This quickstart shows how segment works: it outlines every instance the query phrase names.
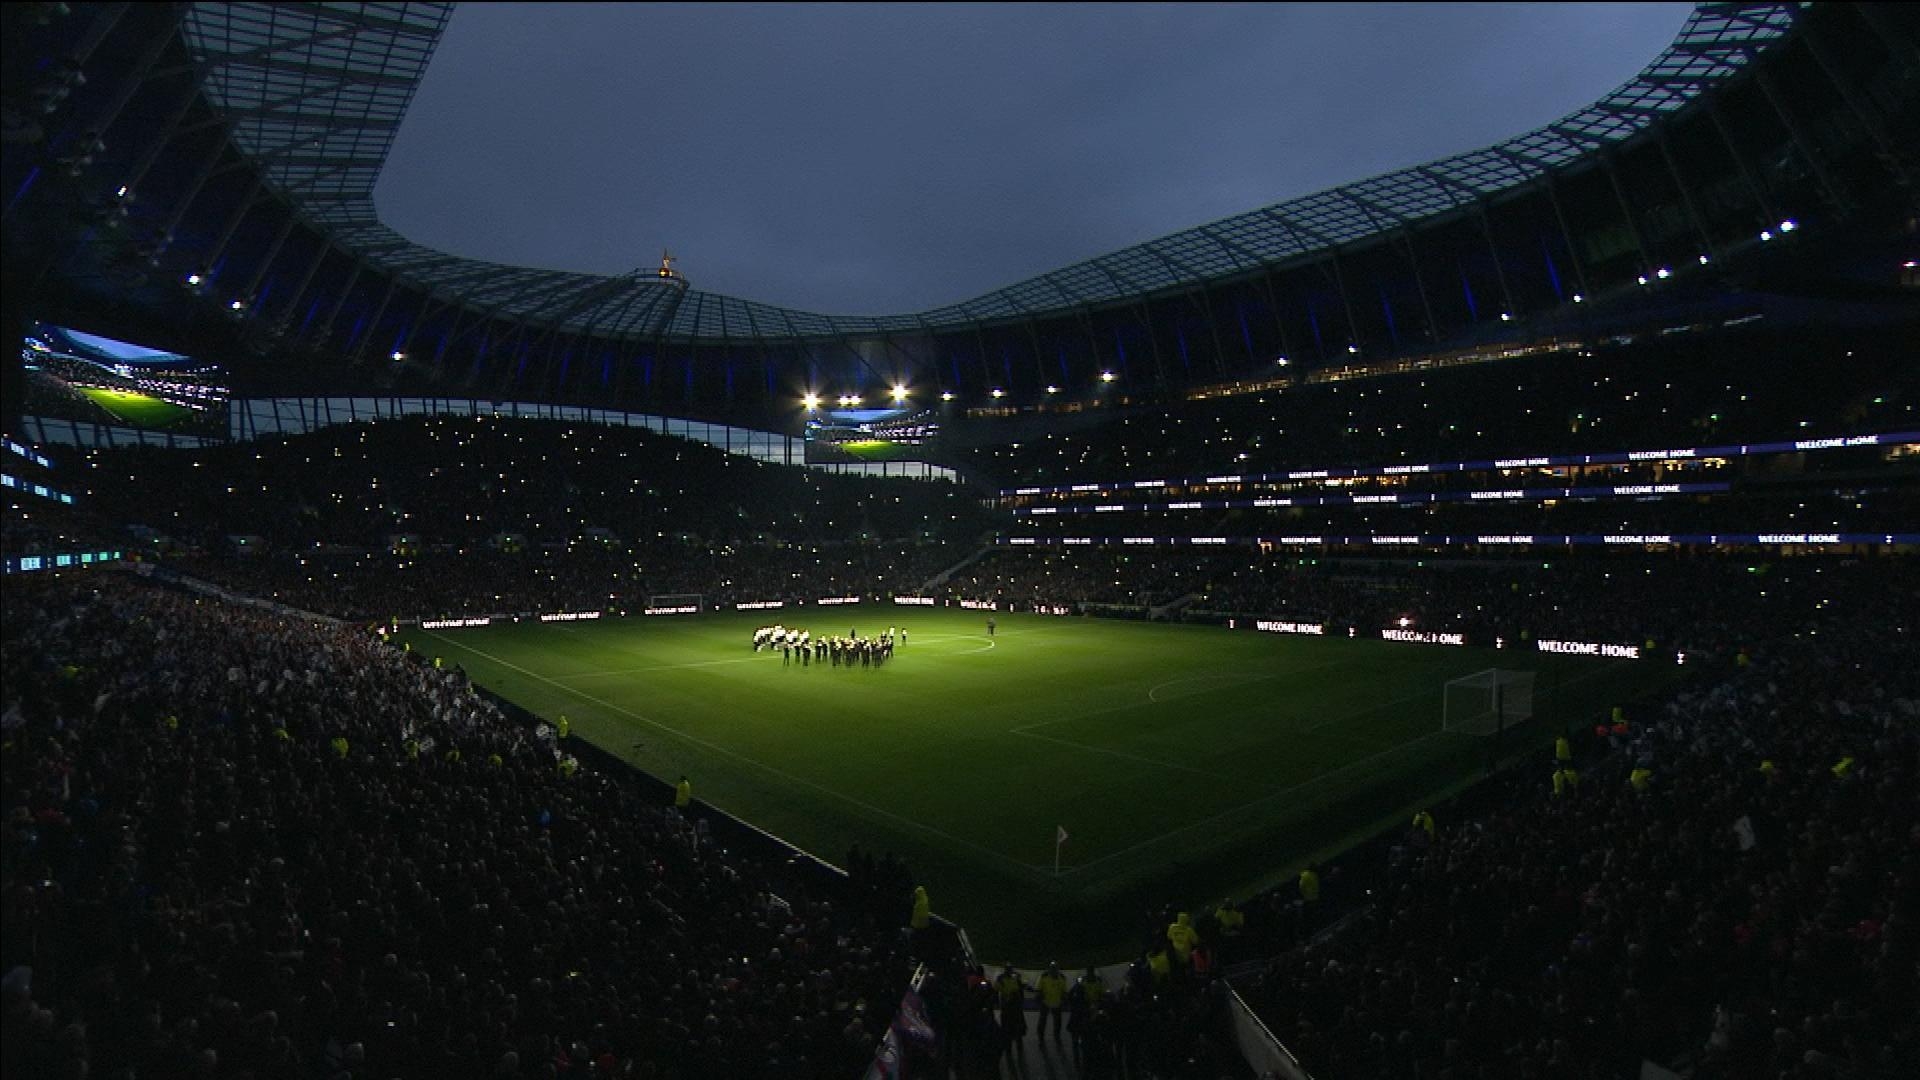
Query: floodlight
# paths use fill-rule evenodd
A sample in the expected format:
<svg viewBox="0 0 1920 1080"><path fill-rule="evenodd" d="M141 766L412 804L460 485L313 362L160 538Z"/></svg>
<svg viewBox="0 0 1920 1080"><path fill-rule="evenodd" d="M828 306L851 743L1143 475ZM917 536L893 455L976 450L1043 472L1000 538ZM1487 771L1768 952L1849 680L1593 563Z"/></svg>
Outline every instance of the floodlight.
<svg viewBox="0 0 1920 1080"><path fill-rule="evenodd" d="M1100 380L1105 383L1110 383L1114 381L1118 378L1117 374L1112 371L1103 371L1100 375Z"/></svg>
<svg viewBox="0 0 1920 1080"><path fill-rule="evenodd" d="M1059 391L1059 386L1050 384L1045 388L1046 394L1057 394Z"/></svg>
<svg viewBox="0 0 1920 1080"><path fill-rule="evenodd" d="M954 400L955 396L951 391L945 391L941 393L940 398L943 401L950 401Z"/></svg>
<svg viewBox="0 0 1920 1080"><path fill-rule="evenodd" d="M190 273L186 279L186 284L191 287L197 287L202 283L203 279L201 275L197 273Z"/></svg>
<svg viewBox="0 0 1920 1080"><path fill-rule="evenodd" d="M1784 219L1779 224L1779 231L1784 234L1792 232L1798 227L1796 222L1790 219Z"/></svg>
<svg viewBox="0 0 1920 1080"><path fill-rule="evenodd" d="M905 400L909 394L906 386L902 384L895 384L892 389L892 397L895 402L900 402Z"/></svg>
<svg viewBox="0 0 1920 1080"><path fill-rule="evenodd" d="M821 403L821 398L815 393L809 392L803 396L802 401L804 407L808 410L814 410L818 408Z"/></svg>
<svg viewBox="0 0 1920 1080"><path fill-rule="evenodd" d="M391 360L397 363L404 360L405 356L404 352L396 349L391 354Z"/></svg>

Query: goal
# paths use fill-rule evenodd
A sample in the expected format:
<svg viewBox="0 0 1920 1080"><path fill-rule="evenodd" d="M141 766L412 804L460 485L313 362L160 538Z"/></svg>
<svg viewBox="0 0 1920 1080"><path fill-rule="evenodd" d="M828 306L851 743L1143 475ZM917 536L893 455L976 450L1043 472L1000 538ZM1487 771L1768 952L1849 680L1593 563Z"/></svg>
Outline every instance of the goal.
<svg viewBox="0 0 1920 1080"><path fill-rule="evenodd" d="M1443 730L1467 735L1488 736L1518 725L1532 718L1535 673L1497 669L1488 669L1451 680L1445 684L1443 708Z"/></svg>

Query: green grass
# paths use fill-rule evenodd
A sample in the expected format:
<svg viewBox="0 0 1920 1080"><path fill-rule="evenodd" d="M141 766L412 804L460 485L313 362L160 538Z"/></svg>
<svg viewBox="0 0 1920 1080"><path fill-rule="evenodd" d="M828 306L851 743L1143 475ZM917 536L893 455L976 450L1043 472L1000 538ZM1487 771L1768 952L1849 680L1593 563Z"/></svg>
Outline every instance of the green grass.
<svg viewBox="0 0 1920 1080"><path fill-rule="evenodd" d="M838 456L865 461L918 460L922 452L921 446L901 443L885 439L863 439L814 444L828 460L839 460Z"/></svg>
<svg viewBox="0 0 1920 1080"><path fill-rule="evenodd" d="M192 410L146 394L89 387L75 387L88 398L117 418L138 427L161 430L193 414Z"/></svg>
<svg viewBox="0 0 1920 1080"><path fill-rule="evenodd" d="M1289 637L1212 627L1001 614L992 640L978 611L873 606L408 632L415 648L463 665L475 681L545 717L567 713L575 733L668 780L687 773L697 796L837 864L852 843L906 857L942 914L964 925L986 959L1078 964L1119 958L1139 912L1164 901L1202 905L1292 876L1304 860L1327 856L1481 773L1489 760L1488 741L1440 732L1443 683L1491 666L1537 670L1535 721L1512 733L1505 750L1523 749L1672 677L1649 663L1331 638ZM750 651L751 628L776 619L823 634L906 625L910 640L884 668L785 667L778 653ZM1055 826L1068 829L1058 877L1053 872Z"/></svg>

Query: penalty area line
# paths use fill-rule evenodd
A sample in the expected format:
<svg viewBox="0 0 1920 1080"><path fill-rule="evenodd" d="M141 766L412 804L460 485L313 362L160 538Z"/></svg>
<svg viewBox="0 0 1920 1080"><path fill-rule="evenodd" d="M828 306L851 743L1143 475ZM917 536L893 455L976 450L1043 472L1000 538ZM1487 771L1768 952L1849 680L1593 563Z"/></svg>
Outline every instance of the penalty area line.
<svg viewBox="0 0 1920 1080"><path fill-rule="evenodd" d="M1442 730L1429 733L1300 782L1256 797L1251 800L1201 820L1182 825L1090 861L1064 869L1061 876L1069 877L1177 836L1223 821L1284 796L1354 770L1386 757L1411 752L1413 748L1447 736L1459 738L1459 734ZM1596 667L1559 683L1559 690L1613 669ZM1347 719L1422 695L1410 695L1340 719ZM1321 723L1304 730L1309 733L1338 720Z"/></svg>
<svg viewBox="0 0 1920 1080"><path fill-rule="evenodd" d="M1204 776L1210 775L1202 770L1167 760L1153 759L1111 749L1083 744L1036 733L1025 729L1011 729L1009 733L1027 738L1036 739L1067 747L1167 769L1173 769Z"/></svg>

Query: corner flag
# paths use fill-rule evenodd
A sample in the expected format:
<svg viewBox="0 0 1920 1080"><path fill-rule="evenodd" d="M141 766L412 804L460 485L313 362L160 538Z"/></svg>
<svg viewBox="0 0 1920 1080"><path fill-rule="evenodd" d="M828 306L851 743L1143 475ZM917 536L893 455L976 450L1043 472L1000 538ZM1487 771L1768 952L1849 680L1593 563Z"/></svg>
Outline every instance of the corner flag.
<svg viewBox="0 0 1920 1080"><path fill-rule="evenodd" d="M1064 826L1056 826L1056 835L1054 874L1058 875L1060 871L1060 849L1070 836Z"/></svg>

